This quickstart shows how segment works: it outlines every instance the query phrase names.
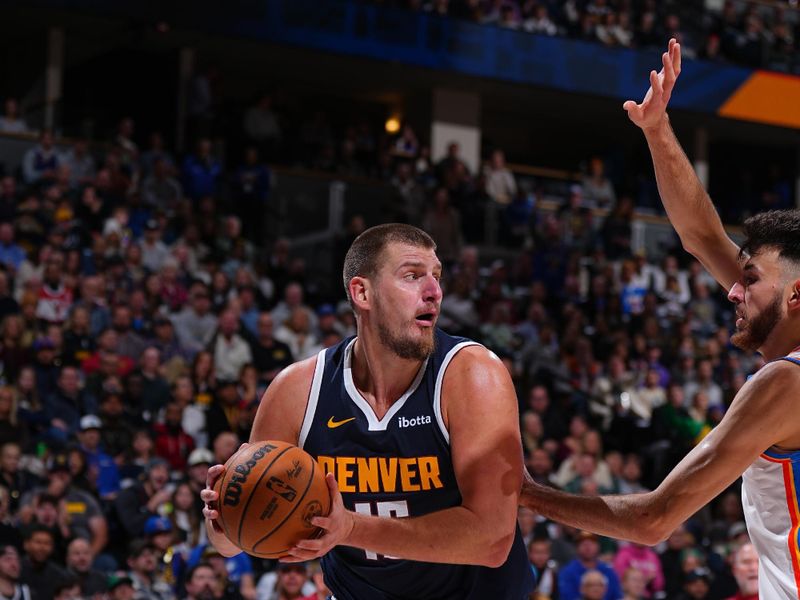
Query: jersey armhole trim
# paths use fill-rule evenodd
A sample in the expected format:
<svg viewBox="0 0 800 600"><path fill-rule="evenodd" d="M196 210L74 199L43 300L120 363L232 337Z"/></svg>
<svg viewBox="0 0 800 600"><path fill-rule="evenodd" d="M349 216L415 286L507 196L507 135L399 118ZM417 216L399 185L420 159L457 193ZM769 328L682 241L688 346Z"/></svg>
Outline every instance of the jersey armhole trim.
<svg viewBox="0 0 800 600"><path fill-rule="evenodd" d="M311 428L317 408L322 381L325 368L325 357L327 349L323 349L318 353L315 368L304 417L298 441L298 447L303 448L306 440Z"/></svg>
<svg viewBox="0 0 800 600"><path fill-rule="evenodd" d="M467 341L456 344L445 356L437 375L434 391L433 408L437 423L441 432L449 446L450 441L449 432L444 423L441 405L441 397L443 381L446 370L452 360L459 351L465 347L474 345L476 346L481 345L473 341Z"/></svg>

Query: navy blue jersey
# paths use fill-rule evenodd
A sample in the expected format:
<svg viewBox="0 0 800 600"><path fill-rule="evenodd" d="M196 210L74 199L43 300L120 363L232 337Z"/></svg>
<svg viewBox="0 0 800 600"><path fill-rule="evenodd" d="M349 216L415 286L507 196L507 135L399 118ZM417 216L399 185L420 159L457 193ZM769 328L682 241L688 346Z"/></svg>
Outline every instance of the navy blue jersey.
<svg viewBox="0 0 800 600"><path fill-rule="evenodd" d="M306 412L298 444L316 458L325 471L334 473L346 507L356 512L387 517L413 517L461 505L461 498L451 460L448 433L441 415L441 389L446 368L458 351L476 342L450 336L436 329L434 352L425 362L409 388L392 406L382 419L378 419L371 407L355 388L350 367L354 337L319 353ZM429 563L397 559L346 546L336 547L324 557L322 563L326 582L338 600L408 600L523 599L533 589L534 580L519 529L506 563L497 569L478 566Z"/></svg>

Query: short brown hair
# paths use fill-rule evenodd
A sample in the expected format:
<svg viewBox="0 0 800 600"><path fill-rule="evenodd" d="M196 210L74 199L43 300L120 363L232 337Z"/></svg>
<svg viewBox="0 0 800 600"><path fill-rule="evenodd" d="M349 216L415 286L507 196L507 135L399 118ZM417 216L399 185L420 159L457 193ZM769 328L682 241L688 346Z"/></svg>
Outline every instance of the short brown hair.
<svg viewBox="0 0 800 600"><path fill-rule="evenodd" d="M760 213L748 218L743 224L743 230L745 237L741 250L740 259L745 255L753 256L764 248L773 248L777 250L781 258L800 263L800 210L796 209L787 210L773 210Z"/></svg>
<svg viewBox="0 0 800 600"><path fill-rule="evenodd" d="M349 289L349 284L353 277L374 277L378 270L384 249L391 243L399 243L416 247L435 250L437 245L428 234L419 228L410 225L399 223L389 223L368 228L356 238L350 247L345 258L343 268L343 283L348 300L352 306L352 300Z"/></svg>

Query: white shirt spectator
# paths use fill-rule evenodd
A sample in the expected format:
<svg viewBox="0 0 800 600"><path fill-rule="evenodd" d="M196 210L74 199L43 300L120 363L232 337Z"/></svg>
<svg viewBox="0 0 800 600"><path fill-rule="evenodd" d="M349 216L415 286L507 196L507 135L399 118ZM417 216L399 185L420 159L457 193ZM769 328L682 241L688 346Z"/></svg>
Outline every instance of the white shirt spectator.
<svg viewBox="0 0 800 600"><path fill-rule="evenodd" d="M250 347L244 339L236 333L229 338L217 334L213 349L214 362L216 374L219 379L238 380L240 371L243 366L252 362L252 355Z"/></svg>

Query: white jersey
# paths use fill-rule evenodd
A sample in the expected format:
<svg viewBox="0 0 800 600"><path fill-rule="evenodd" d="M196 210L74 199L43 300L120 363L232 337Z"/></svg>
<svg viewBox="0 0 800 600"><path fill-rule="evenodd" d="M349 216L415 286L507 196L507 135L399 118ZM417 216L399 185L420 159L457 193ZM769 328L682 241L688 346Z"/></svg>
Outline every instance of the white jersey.
<svg viewBox="0 0 800 600"><path fill-rule="evenodd" d="M800 484L800 451L781 453L770 449L762 454L743 474L742 501L749 534L752 542L759 556L759 598L773 600L797 600L800 596L800 549L798 545L798 528L800 524L800 510L798 506L798 488Z"/></svg>

